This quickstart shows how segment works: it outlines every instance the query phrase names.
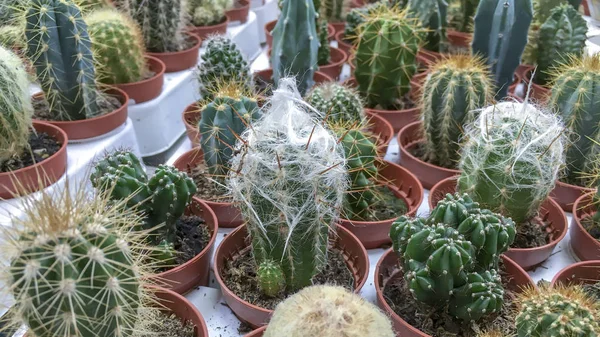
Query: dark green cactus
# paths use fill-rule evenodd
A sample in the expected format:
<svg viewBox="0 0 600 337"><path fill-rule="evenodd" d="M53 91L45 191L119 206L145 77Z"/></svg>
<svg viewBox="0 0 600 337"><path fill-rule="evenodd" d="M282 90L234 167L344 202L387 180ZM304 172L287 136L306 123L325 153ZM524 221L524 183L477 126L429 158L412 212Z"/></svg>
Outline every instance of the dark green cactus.
<svg viewBox="0 0 600 337"><path fill-rule="evenodd" d="M328 37L328 24L326 20L317 19L317 33L319 38L318 59L318 65L321 66L329 64L331 59L330 56L330 47Z"/></svg>
<svg viewBox="0 0 600 337"><path fill-rule="evenodd" d="M352 124L355 123L362 124L366 119L362 101L357 91L345 85L335 82L328 82L316 86L310 91L305 100L320 113L318 118L322 119L326 118L328 123Z"/></svg>
<svg viewBox="0 0 600 337"><path fill-rule="evenodd" d="M226 10L230 8L233 0L203 0L201 1L192 1L190 7L192 10L191 15L193 24L196 26L206 26L215 25L224 22L226 19Z"/></svg>
<svg viewBox="0 0 600 337"><path fill-rule="evenodd" d="M428 50L438 52L444 52L446 49L446 41L447 13L448 3L444 0L409 0L407 6L411 16L417 18L422 25L427 30L425 42L423 47Z"/></svg>
<svg viewBox="0 0 600 337"><path fill-rule="evenodd" d="M485 57L493 75L497 90L496 99L503 99L507 94L508 88L513 81L514 73L519 64L526 45L529 28L533 17L533 10L531 0L481 0L478 7L474 22L475 22L472 49L473 54Z"/></svg>
<svg viewBox="0 0 600 337"><path fill-rule="evenodd" d="M350 8L352 0L325 0L320 9L316 10L321 14L322 18L330 22L341 22L345 21L345 17Z"/></svg>
<svg viewBox="0 0 600 337"><path fill-rule="evenodd" d="M468 273L466 284L454 290L455 293L449 304L448 312L458 318L468 321L476 321L490 314L500 313L503 303L504 290L502 286L500 275L497 274L496 270L493 270L476 273Z"/></svg>
<svg viewBox="0 0 600 337"><path fill-rule="evenodd" d="M481 0L460 0L461 16L461 21L459 26L457 27L458 31L462 32L469 33L473 31L473 20L480 1Z"/></svg>
<svg viewBox="0 0 600 337"><path fill-rule="evenodd" d="M31 0L27 11L25 35L27 40L27 55L34 65L38 80L45 94L46 99L50 105L51 112L55 120L81 120L98 115L99 111L95 81L95 72L91 44L86 24L82 18L79 7L71 0Z"/></svg>
<svg viewBox="0 0 600 337"><path fill-rule="evenodd" d="M155 52L159 53L180 51L185 47L183 31L188 23L187 9L188 5L188 0L175 1L171 0L130 0L133 10L131 16L137 23L141 30L146 49L150 52Z"/></svg>
<svg viewBox="0 0 600 337"><path fill-rule="evenodd" d="M7 25L3 26L0 26L0 46L9 49L21 49L26 47L25 42L24 31L20 26L14 25Z"/></svg>

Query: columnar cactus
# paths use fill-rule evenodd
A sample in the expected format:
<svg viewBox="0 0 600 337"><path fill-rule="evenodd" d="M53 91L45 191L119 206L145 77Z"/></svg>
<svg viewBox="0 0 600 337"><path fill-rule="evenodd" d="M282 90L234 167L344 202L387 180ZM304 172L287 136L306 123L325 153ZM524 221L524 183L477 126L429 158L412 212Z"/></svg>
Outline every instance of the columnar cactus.
<svg viewBox="0 0 600 337"><path fill-rule="evenodd" d="M292 337L315 336L378 337L391 337L395 336L391 323L388 318L373 304L341 287L331 286L311 286L291 296L277 306L264 334L264 337L279 337L283 336Z"/></svg>
<svg viewBox="0 0 600 337"><path fill-rule="evenodd" d="M552 9L566 2L566 0L532 0L533 12L533 18L528 35L528 41L522 57L522 63L527 64L536 64L538 59L539 51L538 41L539 37L539 30L542 24L544 24L551 14Z"/></svg>
<svg viewBox="0 0 600 337"><path fill-rule="evenodd" d="M184 38L183 31L188 23L188 0L175 1L169 0L131 0L130 6L133 8L131 16L137 23L141 30L146 49L150 52L175 52L184 49Z"/></svg>
<svg viewBox="0 0 600 337"><path fill-rule="evenodd" d="M117 84L139 82L143 77L146 70L145 52L142 37L139 28L132 19L112 8L110 9L101 9L93 12L85 18L88 25L88 29L92 42L92 47L95 54L96 62L96 66L99 81L108 84Z"/></svg>
<svg viewBox="0 0 600 337"><path fill-rule="evenodd" d="M409 0L407 6L411 16L413 16L419 20L423 27L427 29L427 34L424 46L425 49L437 52L441 52L445 51L446 45L447 10L448 5L445 0Z"/></svg>
<svg viewBox="0 0 600 337"><path fill-rule="evenodd" d="M316 86L310 91L306 98L307 102L319 112L319 118L324 119L332 123L363 124L366 119L362 101L357 91L345 85L335 82L328 82Z"/></svg>
<svg viewBox="0 0 600 337"><path fill-rule="evenodd" d="M325 0L321 6L319 13L321 14L322 18L330 22L341 22L345 21L345 17L349 10L352 0Z"/></svg>
<svg viewBox="0 0 600 337"><path fill-rule="evenodd" d="M202 0L197 5L196 1L193 1L190 7L192 10L191 17L192 15L192 21L195 26L206 26L215 25L224 22L226 19L225 11L232 6L232 0Z"/></svg>
<svg viewBox="0 0 600 337"><path fill-rule="evenodd" d="M321 66L329 64L331 59L330 56L330 47L328 37L328 24L326 20L318 19L317 22L317 32L319 40L318 57L318 65Z"/></svg>
<svg viewBox="0 0 600 337"><path fill-rule="evenodd" d="M347 177L343 149L334 135L305 111L309 109L301 99L293 78L286 78L281 80L278 88L271 99L269 111L242 134L239 152L232 160L229 183L234 199L238 202L252 241L253 256L258 267L259 284L268 286L261 289L267 295L275 295L284 290L293 291L311 285L312 279L325 263L328 244L328 234L339 215L347 185Z"/></svg>
<svg viewBox="0 0 600 337"><path fill-rule="evenodd" d="M520 62L527 40L528 31L532 20L533 12L531 0L481 0L479 4L475 18L474 33L472 45L473 54L478 54L486 58L497 88L496 99L503 99L507 94L508 88L513 81L514 73Z"/></svg>
<svg viewBox="0 0 600 337"><path fill-rule="evenodd" d="M455 55L442 60L433 66L423 86L421 101L421 107L425 140L425 155L428 160L444 167L454 168L459 160L460 140L462 136L463 125L471 122L476 118L477 110L486 105L493 97L495 90L484 60L466 55Z"/></svg>
<svg viewBox="0 0 600 337"><path fill-rule="evenodd" d="M81 120L98 114L97 93L95 83L95 72L91 44L86 24L82 18L79 7L71 0L30 0L26 16L27 22L25 32L27 43L27 55L34 65L38 80L44 92L54 118L58 120Z"/></svg>
<svg viewBox="0 0 600 337"><path fill-rule="evenodd" d="M564 163L564 153L563 126L560 121L554 114L539 110L529 103L503 102L484 108L475 122L467 126L465 133L465 140L459 166L461 174L458 180L458 190L467 193L484 207L512 218L515 222L520 224L535 215L554 187L560 169Z"/></svg>
<svg viewBox="0 0 600 337"><path fill-rule="evenodd" d="M460 24L457 28L458 31L468 33L472 32L473 28L473 19L479 4L480 0L460 0L461 16L461 20Z"/></svg>

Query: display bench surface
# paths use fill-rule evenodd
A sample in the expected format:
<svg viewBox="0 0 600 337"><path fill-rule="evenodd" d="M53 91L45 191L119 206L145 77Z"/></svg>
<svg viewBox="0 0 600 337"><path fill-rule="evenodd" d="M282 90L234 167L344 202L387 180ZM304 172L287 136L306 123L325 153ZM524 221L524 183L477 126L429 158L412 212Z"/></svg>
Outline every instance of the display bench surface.
<svg viewBox="0 0 600 337"><path fill-rule="evenodd" d="M274 20L278 18L279 13L279 9L277 4L277 0L253 0L251 4L251 11L257 15L258 27L258 37L261 44L266 42L266 36L264 30L264 26L269 22Z"/></svg>

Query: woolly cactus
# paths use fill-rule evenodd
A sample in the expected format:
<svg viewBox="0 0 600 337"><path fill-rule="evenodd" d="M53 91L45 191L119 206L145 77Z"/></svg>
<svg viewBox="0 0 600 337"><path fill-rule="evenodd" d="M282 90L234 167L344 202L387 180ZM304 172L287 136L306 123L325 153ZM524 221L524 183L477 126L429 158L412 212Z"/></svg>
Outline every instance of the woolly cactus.
<svg viewBox="0 0 600 337"><path fill-rule="evenodd" d="M188 23L188 0L175 1L171 0L130 0L132 3L128 6L133 6L134 10L131 15L141 29L145 46L149 52L174 52L182 50L185 47L183 31Z"/></svg>
<svg viewBox="0 0 600 337"><path fill-rule="evenodd" d="M196 0L192 2L192 6L189 7L193 9L192 14L192 21L195 26L206 26L215 25L221 23L226 20L225 11L232 6L232 0L203 0L198 4L196 4Z"/></svg>
<svg viewBox="0 0 600 337"><path fill-rule="evenodd" d="M345 21L345 17L350 8L352 0L324 0L324 1L319 12L322 16L322 18L330 22L340 22Z"/></svg>
<svg viewBox="0 0 600 337"><path fill-rule="evenodd" d="M292 337L315 336L376 337L391 337L395 336L391 323L387 317L375 306L357 295L353 294L341 287L327 286L311 286L288 298L277 306L263 337L279 337L283 336Z"/></svg>
<svg viewBox="0 0 600 337"><path fill-rule="evenodd" d="M475 119L478 109L490 102L494 94L494 88L485 64L481 58L464 55L456 55L447 58L433 65L429 75L423 85L421 101L425 142L424 147L426 160L448 168L454 168L459 159L460 140L462 136L463 125L471 122Z"/></svg>
<svg viewBox="0 0 600 337"><path fill-rule="evenodd" d="M34 65L38 80L45 94L46 99L50 105L51 112L56 120L81 120L98 114L97 93L95 86L95 72L91 44L86 24L82 18L79 7L71 0L30 0L26 16L27 22L25 32L27 43L27 55Z"/></svg>
<svg viewBox="0 0 600 337"><path fill-rule="evenodd" d="M108 84L117 84L138 82L142 79L146 70L145 53L142 37L138 27L129 17L119 12L115 9L102 9L93 12L85 18L88 25L88 29L92 42L92 47L95 54L99 81Z"/></svg>
<svg viewBox="0 0 600 337"><path fill-rule="evenodd" d="M533 12L531 0L481 0L479 4L475 18L474 33L472 45L473 54L478 54L486 58L494 78L495 84L498 89L495 99L503 99L507 94L508 88L513 81L514 73L520 63L523 52L527 43L527 34L532 20Z"/></svg>
<svg viewBox="0 0 600 337"><path fill-rule="evenodd" d="M502 102L483 109L475 122L468 126L465 132L466 141L463 147L460 165L461 174L458 180L458 190L467 193L484 207L510 217L517 223L522 223L535 215L553 188L560 169L564 162L564 150L563 127L560 121L554 114L539 110L529 103Z"/></svg>
<svg viewBox="0 0 600 337"><path fill-rule="evenodd" d="M409 0L407 6L411 16L413 16L419 20L423 27L427 29L427 34L424 46L425 49L437 52L441 52L445 51L446 47L447 8L449 6L445 0Z"/></svg>
<svg viewBox="0 0 600 337"><path fill-rule="evenodd" d="M29 90L29 82L25 70L19 57L8 50L0 47L0 164L24 152L29 146L29 137L33 110Z"/></svg>
<svg viewBox="0 0 600 337"><path fill-rule="evenodd" d="M229 183L235 201L239 202L252 242L253 256L259 271L266 270L270 272L258 274L259 285L269 284L269 289L261 289L269 296L283 291L275 286L284 284L287 291L294 291L310 285L313 277L322 267L326 259L329 232L339 215L347 185L347 176L342 146L337 142L337 138L318 122L310 117L292 78L281 79L278 88L271 99L269 111L249 129L242 134L239 152L232 160ZM283 275L284 280L274 280L273 275Z"/></svg>
<svg viewBox="0 0 600 337"><path fill-rule="evenodd" d="M355 42L356 51L355 55L356 65L354 75L358 84L358 90L366 100L367 107L379 106L384 109L391 109L398 105L399 101L410 90L410 80L417 70L417 63L416 56L421 42L419 37L422 33L415 20L408 17L405 11L401 12L396 8L389 9L384 6L380 6L373 13L369 14L365 21L359 28L359 37Z"/></svg>
<svg viewBox="0 0 600 337"><path fill-rule="evenodd" d="M366 116L363 107L362 101L357 91L351 87L335 82L328 82L316 86L308 93L306 101L320 113L319 118L326 118L327 122L332 123L342 123L352 124L356 122L361 125L366 120Z"/></svg>

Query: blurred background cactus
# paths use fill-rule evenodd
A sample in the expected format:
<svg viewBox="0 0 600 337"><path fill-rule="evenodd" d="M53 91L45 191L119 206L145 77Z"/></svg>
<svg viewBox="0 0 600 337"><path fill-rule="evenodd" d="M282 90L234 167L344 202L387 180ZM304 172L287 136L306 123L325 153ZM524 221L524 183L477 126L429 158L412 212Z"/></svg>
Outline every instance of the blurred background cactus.
<svg viewBox="0 0 600 337"><path fill-rule="evenodd" d="M409 0L407 5L410 15L418 19L421 24L426 30L423 48L436 52L444 52L447 48L447 40L446 36L448 3L444 0Z"/></svg>
<svg viewBox="0 0 600 337"><path fill-rule="evenodd" d="M350 8L352 1L350 0L324 0L321 4L319 11L321 18L329 22L341 22L345 21L346 16Z"/></svg>
<svg viewBox="0 0 600 337"><path fill-rule="evenodd" d="M326 119L328 123L345 123L350 124L357 123L363 125L366 119L362 101L357 91L349 86L335 82L328 82L315 86L307 95L306 100L310 105L320 112L319 116L314 116L321 119Z"/></svg>
<svg viewBox="0 0 600 337"><path fill-rule="evenodd" d="M474 26L473 22L475 14L479 4L480 0L448 0L448 20L449 26L456 30L460 32L467 33L472 33Z"/></svg>
<svg viewBox="0 0 600 337"><path fill-rule="evenodd" d="M350 42L354 42L358 36L357 28L363 23L368 15L377 11L379 7L383 7L387 6L386 1L378 1L373 3L365 5L361 7L354 8L349 11L346 17L346 21L344 35L344 39Z"/></svg>
<svg viewBox="0 0 600 337"><path fill-rule="evenodd" d="M219 24L225 21L226 19L225 11L233 6L233 0L192 0L189 5L192 23L196 26L209 26Z"/></svg>
<svg viewBox="0 0 600 337"><path fill-rule="evenodd" d="M328 34L328 24L326 20L322 19L317 19L317 33L319 40L318 57L318 65L321 66L329 64L331 59L330 56L330 48Z"/></svg>
<svg viewBox="0 0 600 337"><path fill-rule="evenodd" d="M145 46L148 51L159 53L180 51L187 47L183 32L189 21L188 9L189 5L187 0L130 0L132 9L131 16L137 23L141 30Z"/></svg>

